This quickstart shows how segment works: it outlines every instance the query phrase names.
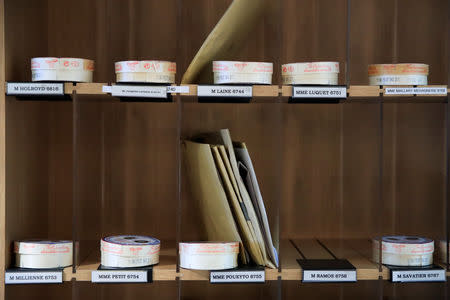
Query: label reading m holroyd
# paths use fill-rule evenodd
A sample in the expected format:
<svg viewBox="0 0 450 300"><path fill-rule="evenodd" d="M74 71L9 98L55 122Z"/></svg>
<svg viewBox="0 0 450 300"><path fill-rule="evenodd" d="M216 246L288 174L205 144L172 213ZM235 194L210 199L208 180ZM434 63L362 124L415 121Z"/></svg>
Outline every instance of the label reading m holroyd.
<svg viewBox="0 0 450 300"><path fill-rule="evenodd" d="M210 283L265 283L265 270L243 270L241 271L210 271Z"/></svg>
<svg viewBox="0 0 450 300"><path fill-rule="evenodd" d="M432 270L392 270L392 282L445 282L446 278L445 269L434 269Z"/></svg>
<svg viewBox="0 0 450 300"><path fill-rule="evenodd" d="M385 90L384 94L387 95L409 95L413 94L420 95L447 95L447 87L443 86L443 87L395 87L389 87L385 88Z"/></svg>
<svg viewBox="0 0 450 300"><path fill-rule="evenodd" d="M145 283L149 282L148 271L146 270L104 270L95 270L97 271L92 271L91 276L91 281L94 283Z"/></svg>
<svg viewBox="0 0 450 300"><path fill-rule="evenodd" d="M112 96L119 97L132 97L153 98L167 98L167 86L148 86L126 85L114 85L110 87Z"/></svg>
<svg viewBox="0 0 450 300"><path fill-rule="evenodd" d="M39 284L58 283L62 283L62 271L48 272L50 271L33 271L27 272L5 271L5 284Z"/></svg>
<svg viewBox="0 0 450 300"><path fill-rule="evenodd" d="M303 270L303 282L357 282L356 274L356 270Z"/></svg>
<svg viewBox="0 0 450 300"><path fill-rule="evenodd" d="M346 87L331 87L325 86L327 87L305 86L293 86L293 92L292 97L295 98L347 98L347 91Z"/></svg>
<svg viewBox="0 0 450 300"><path fill-rule="evenodd" d="M198 85L197 90L198 97L237 97L248 98L252 97L252 86L236 86L214 85Z"/></svg>
<svg viewBox="0 0 450 300"><path fill-rule="evenodd" d="M20 82L14 83L7 82L6 94L12 96L64 96L64 83L42 83L24 82Z"/></svg>

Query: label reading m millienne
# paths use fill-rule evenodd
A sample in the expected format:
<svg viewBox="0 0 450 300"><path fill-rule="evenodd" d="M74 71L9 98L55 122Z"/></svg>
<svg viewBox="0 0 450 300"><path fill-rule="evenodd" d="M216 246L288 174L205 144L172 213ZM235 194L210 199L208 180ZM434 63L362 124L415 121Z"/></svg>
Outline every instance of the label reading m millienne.
<svg viewBox="0 0 450 300"><path fill-rule="evenodd" d="M34 284L57 283L62 283L62 271L31 271L27 272L17 271L8 271L8 269L5 273L5 284Z"/></svg>

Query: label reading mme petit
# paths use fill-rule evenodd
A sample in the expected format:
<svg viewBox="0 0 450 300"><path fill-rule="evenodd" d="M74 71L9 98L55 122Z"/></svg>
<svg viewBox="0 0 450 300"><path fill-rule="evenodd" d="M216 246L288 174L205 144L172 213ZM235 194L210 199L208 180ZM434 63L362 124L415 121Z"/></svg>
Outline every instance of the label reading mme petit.
<svg viewBox="0 0 450 300"><path fill-rule="evenodd" d="M444 269L435 269L431 270L392 270L392 282L442 282L446 281L446 275Z"/></svg>
<svg viewBox="0 0 450 300"><path fill-rule="evenodd" d="M91 281L94 283L148 283L148 274L147 270L143 271L135 270L98 270L96 271L92 271L91 276Z"/></svg>
<svg viewBox="0 0 450 300"><path fill-rule="evenodd" d="M119 97L133 97L154 98L167 98L167 86L148 86L126 85L111 85L111 92L112 96Z"/></svg>
<svg viewBox="0 0 450 300"><path fill-rule="evenodd" d="M322 87L310 86L293 86L293 92L292 97L295 98L346 98L347 94L347 90L346 87L330 87L326 86Z"/></svg>
<svg viewBox="0 0 450 300"><path fill-rule="evenodd" d="M420 95L447 95L447 87L443 86L441 87L389 87L385 88L385 95L409 95L413 94Z"/></svg>
<svg viewBox="0 0 450 300"><path fill-rule="evenodd" d="M356 270L303 270L303 282L356 282Z"/></svg>
<svg viewBox="0 0 450 300"><path fill-rule="evenodd" d="M58 283L62 283L62 271L49 272L45 271L44 272L40 271L21 272L9 271L5 271L5 284L35 284Z"/></svg>
<svg viewBox="0 0 450 300"><path fill-rule="evenodd" d="M198 97L237 97L248 98L252 97L252 86L236 86L214 85L198 85L197 90Z"/></svg>
<svg viewBox="0 0 450 300"><path fill-rule="evenodd" d="M13 83L7 82L6 95L17 96L49 96L47 95L54 96L64 96L64 83L45 83L25 82L21 82Z"/></svg>
<svg viewBox="0 0 450 300"><path fill-rule="evenodd" d="M210 271L210 283L265 283L265 270L243 270L241 271Z"/></svg>

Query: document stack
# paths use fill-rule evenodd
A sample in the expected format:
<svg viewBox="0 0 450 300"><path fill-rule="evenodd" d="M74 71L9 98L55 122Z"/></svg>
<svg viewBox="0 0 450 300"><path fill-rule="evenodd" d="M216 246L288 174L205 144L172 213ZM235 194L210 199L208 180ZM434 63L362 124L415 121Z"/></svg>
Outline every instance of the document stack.
<svg viewBox="0 0 450 300"><path fill-rule="evenodd" d="M198 201L206 231L208 241L219 241L238 242L240 246L239 259L242 264L254 264L271 268L276 268L278 264L277 252L273 245L269 224L263 200L250 156L245 143L232 142L228 128L220 131L203 135L194 141L184 141L183 146L187 172L193 197Z"/></svg>

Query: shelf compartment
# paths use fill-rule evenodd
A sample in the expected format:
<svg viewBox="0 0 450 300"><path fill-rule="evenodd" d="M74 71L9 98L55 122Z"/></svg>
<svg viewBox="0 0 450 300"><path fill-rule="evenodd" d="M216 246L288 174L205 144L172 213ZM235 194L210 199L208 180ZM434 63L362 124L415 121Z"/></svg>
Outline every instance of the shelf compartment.
<svg viewBox="0 0 450 300"><path fill-rule="evenodd" d="M350 240L327 239L319 240L309 239L283 240L281 243L281 276L282 280L302 280L302 270L296 260L301 258L312 259L346 259L355 266L357 273L357 280L378 280L380 276L388 273L387 268L383 267L383 271L379 272L378 264L371 261L371 240L349 239Z"/></svg>
<svg viewBox="0 0 450 300"><path fill-rule="evenodd" d="M168 248L163 248L160 253L160 259L159 264L153 267L153 281L174 281L178 275L176 271L176 261L177 263L176 251L173 245L175 243L168 243L172 246ZM78 281L91 281L91 272L97 270L100 264L100 249L91 252L91 254L82 262L80 266L76 267L76 273L73 274L73 277Z"/></svg>

